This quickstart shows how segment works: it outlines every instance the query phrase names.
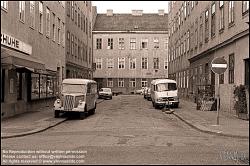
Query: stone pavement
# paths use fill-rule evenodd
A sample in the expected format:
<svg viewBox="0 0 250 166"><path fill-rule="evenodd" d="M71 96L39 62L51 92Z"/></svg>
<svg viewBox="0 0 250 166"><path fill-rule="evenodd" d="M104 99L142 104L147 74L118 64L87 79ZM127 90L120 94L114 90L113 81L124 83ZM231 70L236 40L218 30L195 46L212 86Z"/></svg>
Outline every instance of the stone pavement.
<svg viewBox="0 0 250 166"><path fill-rule="evenodd" d="M59 118L54 118L54 115L53 106L48 106L50 107L44 107L38 110L36 110L17 115L6 119L1 120L1 139L3 139L17 137L28 135L36 133L41 132L59 124L67 120L68 119L64 116L60 116ZM103 100L98 99L97 104L103 101Z"/></svg>
<svg viewBox="0 0 250 166"><path fill-rule="evenodd" d="M190 101L184 100L180 100L180 107L177 109L174 108L174 115L186 123L190 126L200 131L208 133L213 134L232 137L243 138L249 139L249 121L245 120L239 119L235 116L226 114L227 113L219 112L219 125L215 125L217 124L217 111L204 111L196 110L196 103Z"/></svg>

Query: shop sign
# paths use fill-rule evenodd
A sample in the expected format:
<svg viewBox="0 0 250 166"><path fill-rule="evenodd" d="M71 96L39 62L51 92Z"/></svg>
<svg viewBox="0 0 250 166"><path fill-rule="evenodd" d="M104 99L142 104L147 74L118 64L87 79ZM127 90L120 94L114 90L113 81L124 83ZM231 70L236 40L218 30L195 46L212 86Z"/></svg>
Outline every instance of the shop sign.
<svg viewBox="0 0 250 166"><path fill-rule="evenodd" d="M1 33L1 45L3 45L17 50L25 53L31 55L32 53L32 47L28 44L21 41L7 34L3 33Z"/></svg>

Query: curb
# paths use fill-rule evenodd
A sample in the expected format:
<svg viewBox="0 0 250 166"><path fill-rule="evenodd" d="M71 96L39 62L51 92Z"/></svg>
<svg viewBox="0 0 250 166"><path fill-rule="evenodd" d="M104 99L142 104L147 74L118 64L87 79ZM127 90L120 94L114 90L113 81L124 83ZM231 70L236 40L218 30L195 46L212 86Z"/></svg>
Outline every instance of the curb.
<svg viewBox="0 0 250 166"><path fill-rule="evenodd" d="M191 127L201 132L202 132L214 135L223 136L236 138L245 139L249 139L249 136L235 135L231 134L227 134L220 132L215 131L207 129L208 130L204 129L206 127L202 126L195 125L191 122L193 121L186 120L182 117L173 112L172 114L173 114L178 118L184 122Z"/></svg>
<svg viewBox="0 0 250 166"><path fill-rule="evenodd" d="M55 123L55 124L50 125L46 127L41 127L27 132L19 133L11 135L9 135L1 136L1 139L5 139L9 138L20 137L33 134L37 133L42 132L57 125L58 125L67 120L68 119L64 119L60 121Z"/></svg>
<svg viewBox="0 0 250 166"><path fill-rule="evenodd" d="M46 127L43 127L37 128L33 130L25 132L15 134L11 134L7 135L9 134L2 136L1 135L1 139L5 139L9 138L20 137L29 135L37 133L42 132L48 129L58 125L62 123L68 119L64 119L60 121L59 121L54 124L52 124ZM104 100L105 99L101 100L98 102L96 103L98 104L103 102Z"/></svg>

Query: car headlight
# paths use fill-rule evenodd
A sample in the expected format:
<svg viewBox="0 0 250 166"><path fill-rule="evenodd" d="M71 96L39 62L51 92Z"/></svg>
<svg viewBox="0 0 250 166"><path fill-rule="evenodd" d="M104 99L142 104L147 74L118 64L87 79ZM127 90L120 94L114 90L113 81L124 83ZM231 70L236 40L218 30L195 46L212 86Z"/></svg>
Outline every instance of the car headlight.
<svg viewBox="0 0 250 166"><path fill-rule="evenodd" d="M157 100L158 102L162 102L164 100L162 98L158 98Z"/></svg>
<svg viewBox="0 0 250 166"><path fill-rule="evenodd" d="M174 100L178 101L179 100L178 96L174 96L174 98L173 96Z"/></svg>

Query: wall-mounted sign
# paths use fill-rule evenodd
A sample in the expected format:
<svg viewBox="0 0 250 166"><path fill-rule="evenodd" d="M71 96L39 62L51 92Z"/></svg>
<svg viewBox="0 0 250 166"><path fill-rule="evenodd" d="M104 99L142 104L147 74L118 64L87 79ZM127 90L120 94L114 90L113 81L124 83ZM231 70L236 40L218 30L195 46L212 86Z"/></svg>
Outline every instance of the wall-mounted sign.
<svg viewBox="0 0 250 166"><path fill-rule="evenodd" d="M21 41L7 34L3 33L1 33L1 45L2 45L15 49L28 54L31 55L32 53L32 47L28 44Z"/></svg>

